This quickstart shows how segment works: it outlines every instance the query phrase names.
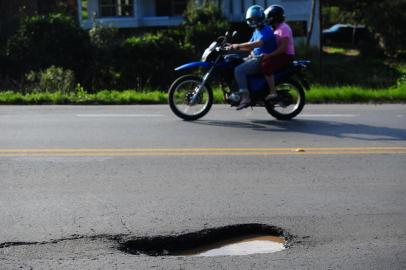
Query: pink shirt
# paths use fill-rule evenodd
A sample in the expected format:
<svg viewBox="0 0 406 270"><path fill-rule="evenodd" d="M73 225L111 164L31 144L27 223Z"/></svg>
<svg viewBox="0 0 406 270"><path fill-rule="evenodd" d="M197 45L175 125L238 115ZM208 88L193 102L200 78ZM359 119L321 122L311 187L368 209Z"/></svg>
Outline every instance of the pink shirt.
<svg viewBox="0 0 406 270"><path fill-rule="evenodd" d="M294 43L292 31L288 24L284 23L282 23L278 25L274 31L275 36L276 36L277 45L279 48L282 37L283 38L288 38L288 45L286 50L285 53L289 55L295 55Z"/></svg>

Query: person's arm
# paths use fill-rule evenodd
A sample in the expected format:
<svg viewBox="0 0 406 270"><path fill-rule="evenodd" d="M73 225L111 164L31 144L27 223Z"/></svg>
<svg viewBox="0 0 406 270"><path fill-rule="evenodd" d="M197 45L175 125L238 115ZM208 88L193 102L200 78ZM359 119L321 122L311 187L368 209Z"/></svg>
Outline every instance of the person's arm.
<svg viewBox="0 0 406 270"><path fill-rule="evenodd" d="M271 57L274 56L285 53L287 49L289 41L290 40L286 37L282 37L279 45L276 50L269 54L264 54L263 60Z"/></svg>
<svg viewBox="0 0 406 270"><path fill-rule="evenodd" d="M263 45L263 41L261 40L256 40L258 41L249 42L238 44L232 44L229 46L233 49L237 50L250 51L254 49L262 46Z"/></svg>

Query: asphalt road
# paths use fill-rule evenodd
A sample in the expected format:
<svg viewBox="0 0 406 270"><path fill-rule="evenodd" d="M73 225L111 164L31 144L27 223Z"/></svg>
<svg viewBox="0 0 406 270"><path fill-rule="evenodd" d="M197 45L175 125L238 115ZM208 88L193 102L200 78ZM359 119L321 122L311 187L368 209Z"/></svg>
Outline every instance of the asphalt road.
<svg viewBox="0 0 406 270"><path fill-rule="evenodd" d="M406 105L308 105L300 116L293 121L283 122L273 119L261 108L238 112L225 106L215 106L207 116L197 122L187 122L177 119L166 106L0 106L0 269L278 269L406 269ZM135 256L121 252L113 238L118 236L135 237L178 234L231 225L257 223L278 226L294 237L288 250L270 254L228 257L163 257Z"/></svg>

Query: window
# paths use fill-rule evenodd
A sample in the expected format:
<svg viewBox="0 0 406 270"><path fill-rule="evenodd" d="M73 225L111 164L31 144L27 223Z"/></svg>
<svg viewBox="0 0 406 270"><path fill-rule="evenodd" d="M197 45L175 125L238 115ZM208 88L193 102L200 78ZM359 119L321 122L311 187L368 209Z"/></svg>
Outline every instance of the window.
<svg viewBox="0 0 406 270"><path fill-rule="evenodd" d="M156 14L156 16L181 16L184 12L186 8L188 0L155 0Z"/></svg>
<svg viewBox="0 0 406 270"><path fill-rule="evenodd" d="M100 0L100 16L103 17L126 17L133 16L133 0Z"/></svg>

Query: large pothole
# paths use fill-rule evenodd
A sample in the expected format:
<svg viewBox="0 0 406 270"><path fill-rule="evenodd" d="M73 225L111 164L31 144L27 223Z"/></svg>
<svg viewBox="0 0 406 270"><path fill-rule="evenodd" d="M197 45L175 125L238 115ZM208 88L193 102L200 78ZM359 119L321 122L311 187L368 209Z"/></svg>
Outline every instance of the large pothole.
<svg viewBox="0 0 406 270"><path fill-rule="evenodd" d="M280 228L261 224L244 224L240 225L235 225L203 230L195 232L171 236L139 237L131 238L121 242L119 249L125 252L136 255L144 254L151 256L222 256L245 255L263 253L270 253L283 250L287 248L290 235Z"/></svg>

